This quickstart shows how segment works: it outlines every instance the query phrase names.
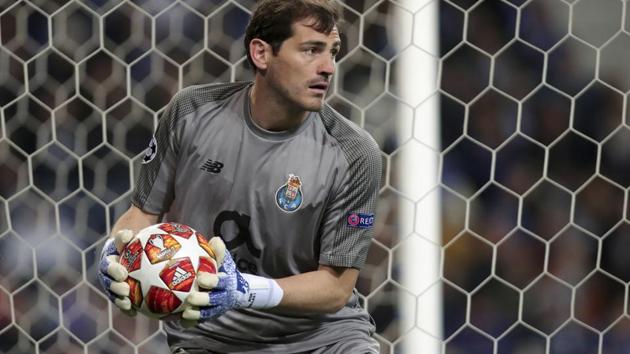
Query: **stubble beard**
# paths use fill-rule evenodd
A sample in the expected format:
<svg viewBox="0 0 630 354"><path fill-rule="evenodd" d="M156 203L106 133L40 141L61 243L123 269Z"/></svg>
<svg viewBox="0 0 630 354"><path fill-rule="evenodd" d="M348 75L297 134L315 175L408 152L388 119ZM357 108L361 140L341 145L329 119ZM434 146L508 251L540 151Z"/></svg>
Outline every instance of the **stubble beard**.
<svg viewBox="0 0 630 354"><path fill-rule="evenodd" d="M300 93L295 94L290 87L283 85L277 76L278 74L273 70L269 70L267 73L268 86L272 88L290 110L296 111L319 112L323 109L323 99L318 99L318 103L310 103L311 97L306 97L309 91L308 87L300 88L303 92L304 97L300 97Z"/></svg>

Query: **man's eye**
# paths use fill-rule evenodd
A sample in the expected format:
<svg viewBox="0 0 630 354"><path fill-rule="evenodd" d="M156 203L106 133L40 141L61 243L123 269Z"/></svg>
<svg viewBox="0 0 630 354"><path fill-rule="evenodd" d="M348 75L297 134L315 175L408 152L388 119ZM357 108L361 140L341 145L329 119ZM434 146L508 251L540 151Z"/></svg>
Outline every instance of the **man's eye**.
<svg viewBox="0 0 630 354"><path fill-rule="evenodd" d="M314 48L308 48L305 50L306 54L311 55L317 54L316 53L316 49Z"/></svg>

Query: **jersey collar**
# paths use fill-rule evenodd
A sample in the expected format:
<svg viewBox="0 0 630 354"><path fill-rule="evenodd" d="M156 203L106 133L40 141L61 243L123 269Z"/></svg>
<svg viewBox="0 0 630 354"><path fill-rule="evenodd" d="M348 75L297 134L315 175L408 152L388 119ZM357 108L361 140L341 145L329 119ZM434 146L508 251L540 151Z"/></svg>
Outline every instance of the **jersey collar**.
<svg viewBox="0 0 630 354"><path fill-rule="evenodd" d="M318 113L314 112L310 112L300 125L289 130L281 131L270 131L260 127L253 121L251 113L250 90L252 89L253 83L252 83L246 87L243 94L244 98L243 113L247 125L251 132L260 137L270 140L280 141L289 139L297 135L306 128Z"/></svg>

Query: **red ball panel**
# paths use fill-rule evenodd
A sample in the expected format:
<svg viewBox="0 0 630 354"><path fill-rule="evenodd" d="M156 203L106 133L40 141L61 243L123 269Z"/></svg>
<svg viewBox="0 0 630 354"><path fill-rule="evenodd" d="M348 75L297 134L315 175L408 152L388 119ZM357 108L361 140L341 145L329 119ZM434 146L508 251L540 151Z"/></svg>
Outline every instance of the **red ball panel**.
<svg viewBox="0 0 630 354"><path fill-rule="evenodd" d="M206 237L199 233L196 233L197 240L200 247L205 250L208 255L213 258L216 259L216 255L213 250L210 246Z"/></svg>
<svg viewBox="0 0 630 354"><path fill-rule="evenodd" d="M135 279L128 277L126 281L127 284L129 285L130 289L129 297L133 307L138 308L140 307L143 299L142 297L141 286L140 282Z"/></svg>
<svg viewBox="0 0 630 354"><path fill-rule="evenodd" d="M213 274L217 273L217 268L216 264L214 260L208 257L200 257L199 260L198 272L205 272Z"/></svg>
<svg viewBox="0 0 630 354"><path fill-rule="evenodd" d="M174 237L168 234L152 234L148 239L145 245L145 251L150 262L153 264L164 261L170 260L181 247L181 245L176 241Z"/></svg>
<svg viewBox="0 0 630 354"><path fill-rule="evenodd" d="M189 226L172 222L170 223L165 223L160 225L159 228L167 233L182 237L188 239L192 236L194 232Z"/></svg>
<svg viewBox="0 0 630 354"><path fill-rule="evenodd" d="M195 276L193 266L189 258L178 258L170 261L166 267L160 272L160 277L164 283L170 288L168 289L186 292L191 289Z"/></svg>
<svg viewBox="0 0 630 354"><path fill-rule="evenodd" d="M121 265L122 265L130 272L140 269L141 259L142 247L139 239L136 239L130 243L123 249L122 254L119 261Z"/></svg>
<svg viewBox="0 0 630 354"><path fill-rule="evenodd" d="M180 306L181 302L174 293L167 289L152 286L149 290L147 294L146 301L147 307L152 313L161 314L169 314Z"/></svg>

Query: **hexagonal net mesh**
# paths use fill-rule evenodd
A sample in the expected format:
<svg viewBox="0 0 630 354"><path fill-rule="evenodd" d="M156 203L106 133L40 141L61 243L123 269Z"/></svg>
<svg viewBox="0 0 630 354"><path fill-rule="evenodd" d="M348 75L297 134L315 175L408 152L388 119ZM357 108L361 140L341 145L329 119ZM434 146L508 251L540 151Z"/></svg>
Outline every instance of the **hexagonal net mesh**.
<svg viewBox="0 0 630 354"><path fill-rule="evenodd" d="M382 353L427 352L408 343L431 342L440 353L630 353L628 306L629 259L627 255L630 130L628 112L630 45L629 5L623 0L343 0L342 44L334 86L327 102L371 133L381 148L385 167L376 227L377 233L357 285L364 305L376 321L376 334ZM127 207L142 155L164 107L177 90L195 84L252 79L241 40L255 0L0 0L0 353L156 353L169 352L160 322L142 317L129 318L111 307L95 279L99 251L114 221ZM437 260L434 265L414 262L413 257ZM437 318L438 327L428 324L428 318ZM433 223L439 231L425 231ZM438 45L430 45L432 32ZM422 273L417 265L430 267Z"/></svg>

